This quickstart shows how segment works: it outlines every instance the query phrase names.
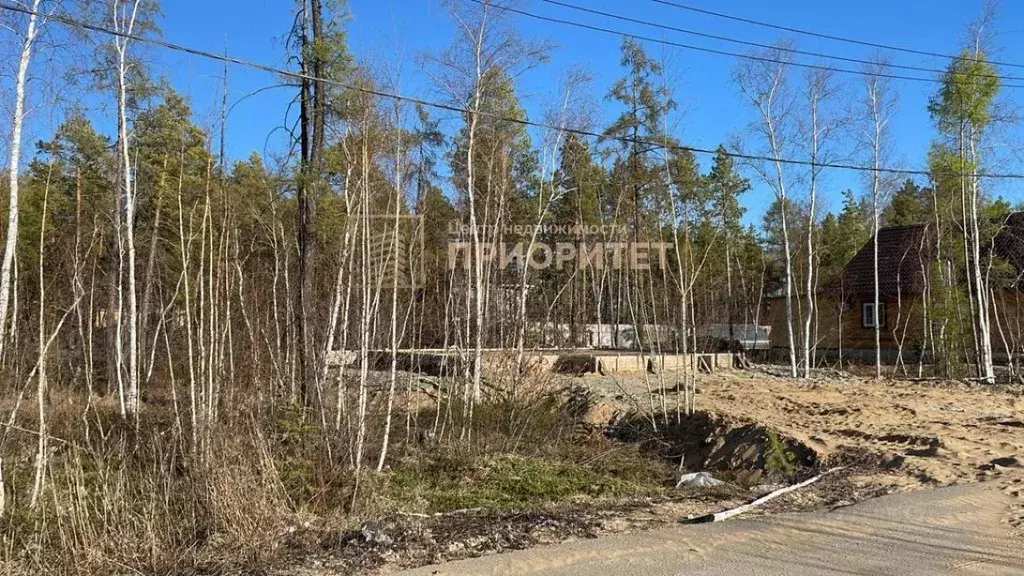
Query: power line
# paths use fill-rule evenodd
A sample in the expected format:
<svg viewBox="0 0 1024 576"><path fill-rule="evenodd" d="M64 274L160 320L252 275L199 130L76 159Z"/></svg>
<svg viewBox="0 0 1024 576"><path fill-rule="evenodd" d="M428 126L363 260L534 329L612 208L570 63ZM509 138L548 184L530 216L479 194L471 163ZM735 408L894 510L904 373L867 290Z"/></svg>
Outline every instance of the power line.
<svg viewBox="0 0 1024 576"><path fill-rule="evenodd" d="M639 40L690 50L714 54L727 57L743 59L839 73L890 79L940 84L943 80L933 77L917 77L881 72L873 72L834 67L825 65L786 61L768 56L741 53L699 46L646 36L579 22L572 20L541 15L508 6L498 6L491 4L485 0L468 0L477 4L491 6L496 9L521 15L533 19L619 36L630 37ZM1024 88L1024 84L1003 84L1007 88Z"/></svg>
<svg viewBox="0 0 1024 576"><path fill-rule="evenodd" d="M646 145L653 148L710 155L718 154L719 150L644 139L610 136L591 131L510 117L482 111L473 111L467 108L345 83L330 79L317 77L235 57L177 44L163 40L131 34L57 15L45 15L30 9L0 2L0 9L40 17L65 25L164 48L208 59L247 67L299 80L318 81L344 89L462 114L475 114L479 116L530 127L547 129L585 137L615 141L627 144ZM862 166L841 163L813 161L725 151L725 156L750 161L773 162L789 165L913 176L931 176L928 170ZM980 178L1024 180L1024 173L974 173L967 176Z"/></svg>
<svg viewBox="0 0 1024 576"><path fill-rule="evenodd" d="M727 36L687 29L603 11L556 0L539 0L546 3L578 11L675 32L726 42L770 50L777 50L798 55L835 60L865 65L876 65L877 62L853 57L809 51L783 46L770 45ZM888 63L887 67L918 72L924 72L943 75L946 70L921 66ZM1024 77L984 73L961 73L965 76L984 78L993 78L1005 81L1024 81Z"/></svg>
<svg viewBox="0 0 1024 576"><path fill-rule="evenodd" d="M786 26L700 8L667 0L650 0L656 3L693 12L778 30L830 40L874 48L953 60L960 60L962 56L900 46L886 44L839 36ZM1019 68L1024 68L1024 64L1011 62L989 61L992 65Z"/></svg>

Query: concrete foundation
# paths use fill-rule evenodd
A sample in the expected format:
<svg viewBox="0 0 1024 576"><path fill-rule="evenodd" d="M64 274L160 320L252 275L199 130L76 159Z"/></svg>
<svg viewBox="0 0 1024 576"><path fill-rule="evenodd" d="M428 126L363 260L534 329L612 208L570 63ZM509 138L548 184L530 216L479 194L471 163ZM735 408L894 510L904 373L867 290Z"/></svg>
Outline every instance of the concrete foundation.
<svg viewBox="0 0 1024 576"><path fill-rule="evenodd" d="M656 354L631 351L605 350L584 350L533 350L524 352L524 362L529 370L567 374L581 374L596 373L606 375L629 375L647 373L664 373L694 370L707 373L734 369L735 354L728 353ZM440 375L456 375L465 369L466 362L471 362L470 351L432 349L400 349L395 359L398 369ZM482 363L484 372L510 369L515 362L515 351L503 349L489 349L482 352ZM358 351L340 350L329 354L327 360L329 365L340 365L353 366L359 363ZM388 351L371 351L369 355L371 368L377 370L389 369L394 355Z"/></svg>

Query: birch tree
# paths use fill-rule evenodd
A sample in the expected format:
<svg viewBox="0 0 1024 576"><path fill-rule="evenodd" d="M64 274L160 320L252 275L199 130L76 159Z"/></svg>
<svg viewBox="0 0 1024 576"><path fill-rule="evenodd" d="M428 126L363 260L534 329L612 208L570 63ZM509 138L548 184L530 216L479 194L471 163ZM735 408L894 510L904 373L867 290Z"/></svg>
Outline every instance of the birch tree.
<svg viewBox="0 0 1024 576"><path fill-rule="evenodd" d="M30 6L32 13L27 17L15 81L14 100L14 108L11 127L10 154L8 173L9 190L7 235L4 247L3 258L0 264L0 361L2 363L8 334L8 318L11 305L12 289L11 285L12 271L16 252L19 226L19 171L21 160L21 144L25 115L25 105L28 73L34 46L41 26L45 24L45 18L41 22L38 16L42 0L33 0Z"/></svg>
<svg viewBox="0 0 1024 576"><path fill-rule="evenodd" d="M822 168L821 163L828 160L828 150L823 148L828 144L828 140L837 127L837 120L829 115L830 100L835 96L836 90L830 71L821 69L813 69L806 75L806 103L810 121L806 127L810 157L808 220L806 234L806 255L805 302L803 334L802 365L803 377L809 377L812 366L814 332L812 328L816 320L816 283L818 276L816 269L815 236L817 229L817 197Z"/></svg>
<svg viewBox="0 0 1024 576"><path fill-rule="evenodd" d="M879 250L879 235L886 183L884 175L881 170L887 157L890 145L889 138L889 123L895 111L897 102L895 93L886 77L888 66L886 61L880 59L866 69L864 79L864 95L862 103L863 124L861 130L863 144L867 147L870 160L870 193L872 210L873 256L873 295L872 322L874 330L876 378L881 379L881 315L879 311L881 300L878 262Z"/></svg>
<svg viewBox="0 0 1024 576"><path fill-rule="evenodd" d="M783 45L759 55L764 58L758 60L748 59L741 60L734 72L734 80L756 111L756 120L750 124L750 128L765 149L770 161L764 164L752 163L753 167L761 178L773 190L777 204L785 208L789 203L788 177L782 160L789 154L792 116L795 103L787 82L788 65L790 54ZM786 335L791 376L798 377L794 323L793 297L794 272L793 253L790 238L787 210L783 208L781 214L782 245L784 262L784 296Z"/></svg>
<svg viewBox="0 0 1024 576"><path fill-rule="evenodd" d="M987 60L979 30L973 45L963 50L958 58L951 63L942 77L942 83L937 94L930 100L929 111L943 141L942 145L958 182L964 251L964 263L967 268L968 292L977 361L977 376L987 382L994 382L993 354L991 345L990 294L982 270L982 243L979 219L983 212L984 202L980 172L984 164L982 143L993 120L995 101L1000 85L995 69Z"/></svg>
<svg viewBox="0 0 1024 576"><path fill-rule="evenodd" d="M128 126L127 100L129 69L131 65L128 58L129 37L135 33L141 0L112 0L111 12L113 28L119 35L113 37L116 60L118 131L121 177L120 205L118 211L119 263L117 337L119 388L122 416L137 416L139 389L139 372L138 305L137 301L135 231L136 190L134 186ZM122 327L126 324L128 333L127 385L122 380L124 372ZM122 287L125 274L127 274L127 320L122 319ZM127 265L123 262L127 253ZM124 242L120 242L123 234Z"/></svg>
<svg viewBox="0 0 1024 576"><path fill-rule="evenodd" d="M458 32L454 42L438 54L426 56L428 73L452 101L465 110L463 114L464 125L456 138L456 148L451 157L454 184L460 194L459 202L467 213L469 230L468 287L465 296L465 343L471 348L466 370L468 392L474 401L480 398L482 355L484 340L488 281L490 268L485 266L484 244L488 239L483 230L507 214L506 193L511 192L508 182L499 175L509 172L514 165L508 155L511 145L508 134L515 140L523 127L517 124L514 129L498 117L514 117L518 115L518 104L511 93L513 79L546 59L549 49L547 42L533 43L523 40L511 25L500 7L490 0L484 0L479 7L464 8L456 1L448 5Z"/></svg>

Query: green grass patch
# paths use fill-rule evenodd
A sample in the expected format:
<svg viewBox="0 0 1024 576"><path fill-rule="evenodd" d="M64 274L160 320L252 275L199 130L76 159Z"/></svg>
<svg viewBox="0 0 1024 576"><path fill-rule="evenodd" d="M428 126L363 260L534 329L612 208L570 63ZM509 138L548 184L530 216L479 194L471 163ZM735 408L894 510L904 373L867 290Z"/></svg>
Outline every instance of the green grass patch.
<svg viewBox="0 0 1024 576"><path fill-rule="evenodd" d="M609 471L556 460L507 455L479 458L439 455L429 461L393 469L388 475L386 488L389 499L430 512L482 507L490 509L528 509L587 498L612 498L656 494L666 489L662 483L651 478L620 476Z"/></svg>

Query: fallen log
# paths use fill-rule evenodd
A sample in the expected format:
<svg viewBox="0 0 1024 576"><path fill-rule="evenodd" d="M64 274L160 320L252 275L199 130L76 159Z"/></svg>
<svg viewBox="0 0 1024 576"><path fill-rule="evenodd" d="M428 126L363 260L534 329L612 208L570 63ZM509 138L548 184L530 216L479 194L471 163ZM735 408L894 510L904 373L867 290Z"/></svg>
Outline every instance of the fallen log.
<svg viewBox="0 0 1024 576"><path fill-rule="evenodd" d="M684 524L695 524L716 522L720 522L747 512L768 502L780 496L810 485L824 477L845 468L846 467L837 467L828 470L816 476L802 482L776 490L749 503L729 510L681 520L680 522Z"/></svg>
<svg viewBox="0 0 1024 576"><path fill-rule="evenodd" d="M434 513L430 514L412 512L398 511L396 513L397 515L420 518L434 518L478 512L485 509L482 507L475 507L473 508L467 508Z"/></svg>

